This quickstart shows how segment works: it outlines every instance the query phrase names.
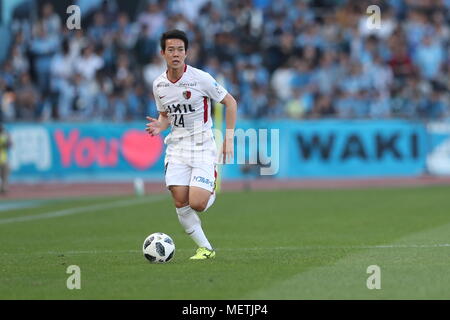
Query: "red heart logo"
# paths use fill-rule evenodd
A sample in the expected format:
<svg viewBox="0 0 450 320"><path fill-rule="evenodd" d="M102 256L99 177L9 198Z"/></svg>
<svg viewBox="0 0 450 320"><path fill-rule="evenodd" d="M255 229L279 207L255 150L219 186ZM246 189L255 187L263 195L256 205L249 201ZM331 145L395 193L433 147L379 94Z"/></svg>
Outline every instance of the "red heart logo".
<svg viewBox="0 0 450 320"><path fill-rule="evenodd" d="M149 169L162 155L163 147L163 142L161 136L151 136L147 133L136 130L129 130L122 136L122 153L125 159L134 167L141 170Z"/></svg>

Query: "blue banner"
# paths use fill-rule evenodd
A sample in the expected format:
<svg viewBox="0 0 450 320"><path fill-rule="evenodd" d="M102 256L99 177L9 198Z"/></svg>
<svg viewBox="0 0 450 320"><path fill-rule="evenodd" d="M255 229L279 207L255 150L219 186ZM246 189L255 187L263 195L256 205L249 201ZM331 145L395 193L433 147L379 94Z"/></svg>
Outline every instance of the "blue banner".
<svg viewBox="0 0 450 320"><path fill-rule="evenodd" d="M151 137L144 130L146 124L114 124L110 123L70 124L59 123L42 125L20 124L7 126L13 145L12 149L9 154L10 158L11 176L11 181L38 181L59 180L76 181L119 180L137 177L146 178L162 178L164 166L163 161L164 146L162 137Z"/></svg>
<svg viewBox="0 0 450 320"><path fill-rule="evenodd" d="M331 178L389 176L418 176L425 172L427 152L427 134L425 126L420 123L404 121L352 121L332 120L310 121L238 121L235 142L235 164L222 166L223 180L261 177L282 178ZM69 124L59 123L38 125L34 124L17 124L5 126L12 137L13 147L10 151L11 181L88 181L129 180L137 177L150 180L162 180L164 176L164 145L162 136L151 137L144 131L145 122L120 124L108 123Z"/></svg>
<svg viewBox="0 0 450 320"><path fill-rule="evenodd" d="M273 176L278 178L331 177L341 177L406 176L416 176L422 174L425 169L426 145L426 129L422 123L403 121L361 121L321 120L319 121L302 121L252 122L239 123L239 127L248 132L255 128L257 132L266 129L269 137L278 130L279 134L279 160L278 169ZM242 178L245 174L245 166L235 164L224 168L225 176L229 178ZM258 149L266 143L273 144L270 138L258 140ZM256 175L262 171L257 168L247 172L247 176ZM258 167L270 167L270 162L266 162ZM270 152L261 152L258 158L263 159L265 153L270 154ZM276 152L275 148L265 146L263 148Z"/></svg>

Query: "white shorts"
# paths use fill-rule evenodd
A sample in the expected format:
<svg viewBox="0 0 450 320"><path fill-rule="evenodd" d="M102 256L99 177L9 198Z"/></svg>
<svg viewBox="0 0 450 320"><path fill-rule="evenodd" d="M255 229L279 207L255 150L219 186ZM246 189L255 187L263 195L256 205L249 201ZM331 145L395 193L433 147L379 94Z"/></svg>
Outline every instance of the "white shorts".
<svg viewBox="0 0 450 320"><path fill-rule="evenodd" d="M216 172L215 164L202 163L194 164L186 164L178 162L172 162L168 161L165 165L165 179L167 187L174 186L193 186L202 188L207 190L213 192L215 188Z"/></svg>

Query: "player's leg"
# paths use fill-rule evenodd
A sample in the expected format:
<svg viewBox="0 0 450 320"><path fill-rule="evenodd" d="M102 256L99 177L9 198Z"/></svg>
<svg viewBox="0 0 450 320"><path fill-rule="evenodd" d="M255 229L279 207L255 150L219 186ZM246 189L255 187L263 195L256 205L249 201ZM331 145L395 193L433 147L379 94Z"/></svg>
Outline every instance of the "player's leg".
<svg viewBox="0 0 450 320"><path fill-rule="evenodd" d="M215 199L215 194L208 190L200 187L195 186L191 186L189 190L189 202L191 207L198 212L203 212L205 211L211 206Z"/></svg>
<svg viewBox="0 0 450 320"><path fill-rule="evenodd" d="M204 211L211 205L215 198L214 189L215 169L214 165L206 165L202 164L193 166L189 194L189 201L190 207L197 211ZM208 245L209 246L200 246L195 255L190 258L194 260L201 260L215 257L215 252L212 246ZM213 199L212 202L209 200Z"/></svg>
<svg viewBox="0 0 450 320"><path fill-rule="evenodd" d="M9 187L9 179L10 169L8 164L6 164L5 167L4 178L2 178L3 188L4 191L7 192Z"/></svg>
<svg viewBox="0 0 450 320"><path fill-rule="evenodd" d="M184 186L171 186L170 188L174 201L176 208L176 210L180 224L182 225L185 231L193 240L199 248L205 248L206 250L213 251L212 247L207 238L203 230L201 225L201 221L196 211L192 208L190 206L188 202L189 196L189 191L190 187Z"/></svg>
<svg viewBox="0 0 450 320"><path fill-rule="evenodd" d="M7 167L5 164L1 164L0 167L0 180L1 178L0 191L1 193L6 192L7 178Z"/></svg>
<svg viewBox="0 0 450 320"><path fill-rule="evenodd" d="M188 196L189 192L189 186L191 171L192 171L191 167L187 165L180 162L169 162L171 161L165 163L165 180L167 188L170 190L176 208L180 208L189 205L189 200Z"/></svg>
<svg viewBox="0 0 450 320"><path fill-rule="evenodd" d="M178 209L178 208L182 208L189 205L189 186L183 185L173 185L169 186L170 193L171 192L175 207Z"/></svg>
<svg viewBox="0 0 450 320"><path fill-rule="evenodd" d="M217 176L214 164L202 164L194 167L192 171L192 175L191 179L189 195L189 202L191 207L198 212L204 212L208 210L212 205L215 201L216 195L214 191L215 187L215 180Z"/></svg>
<svg viewBox="0 0 450 320"><path fill-rule="evenodd" d="M206 248L206 250L212 250L212 247L205 235L201 226L201 222L196 211L191 208L189 204L189 191L190 187L188 185L190 180L192 168L190 166L182 164L172 164L172 163L166 166L166 184L171 192L176 209L177 215L180 223L186 232L200 248Z"/></svg>

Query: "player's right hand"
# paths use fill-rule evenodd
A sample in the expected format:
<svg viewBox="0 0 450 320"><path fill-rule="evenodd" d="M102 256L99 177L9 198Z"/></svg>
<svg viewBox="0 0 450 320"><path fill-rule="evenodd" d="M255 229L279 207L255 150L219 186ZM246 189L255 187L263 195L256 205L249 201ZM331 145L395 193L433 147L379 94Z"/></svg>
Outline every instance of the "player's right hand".
<svg viewBox="0 0 450 320"><path fill-rule="evenodd" d="M159 134L161 131L161 123L157 120L159 119L152 118L148 116L145 118L150 121L150 122L146 124L146 129L145 129L151 136L155 136Z"/></svg>

